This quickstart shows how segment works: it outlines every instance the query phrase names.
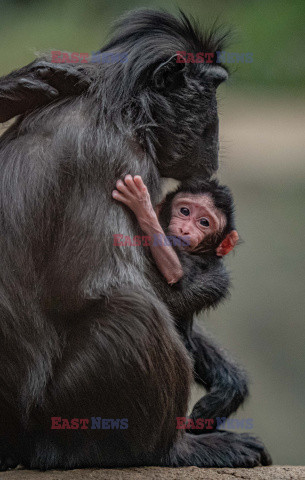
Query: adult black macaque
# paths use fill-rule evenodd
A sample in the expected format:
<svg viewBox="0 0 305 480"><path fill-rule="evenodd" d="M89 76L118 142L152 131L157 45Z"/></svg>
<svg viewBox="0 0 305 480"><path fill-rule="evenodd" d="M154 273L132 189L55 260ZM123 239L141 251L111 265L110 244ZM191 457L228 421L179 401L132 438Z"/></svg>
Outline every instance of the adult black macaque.
<svg viewBox="0 0 305 480"><path fill-rule="evenodd" d="M88 65L89 89L82 94L68 94L31 112L35 105L26 105L27 114L21 117L5 133L0 140L1 216L0 248L2 263L0 278L0 424L2 469L21 463L27 467L39 469L144 465L182 466L252 466L269 463L269 458L260 442L252 437L223 432L195 436L176 429L176 417L185 416L192 370L190 358L176 331L169 310L156 294L151 280L153 267L144 250L113 247L113 234L123 232L132 237L140 230L131 213L110 198L115 180L129 173L140 174L148 186L154 205L160 198L160 175L181 178L208 176L217 169L218 145L218 123L215 91L219 83L227 77L226 70L217 64L176 64L176 51L211 52L221 48L221 40L210 34L205 40L183 15L180 20L162 12L136 11L120 21L112 40L102 51L128 52L128 63ZM53 416L65 418L128 418L128 430L50 430ZM26 67L20 75L24 79Z"/></svg>

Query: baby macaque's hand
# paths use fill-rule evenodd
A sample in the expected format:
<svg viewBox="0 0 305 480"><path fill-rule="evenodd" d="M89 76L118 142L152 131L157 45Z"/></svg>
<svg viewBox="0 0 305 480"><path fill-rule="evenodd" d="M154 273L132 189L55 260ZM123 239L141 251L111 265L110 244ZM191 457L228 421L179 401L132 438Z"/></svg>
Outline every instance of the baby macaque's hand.
<svg viewBox="0 0 305 480"><path fill-rule="evenodd" d="M123 203L131 209L135 214L141 226L144 222L145 224L150 217L155 217L156 215L153 208L148 190L142 179L139 175L134 176L134 178L130 175L125 175L124 181L120 180L117 181L116 186L117 190L113 190L112 195L113 198Z"/></svg>
<svg viewBox="0 0 305 480"><path fill-rule="evenodd" d="M112 191L112 197L128 206L135 214L140 227L144 233L150 236L157 234L164 237L165 234L158 220L157 215L153 208L148 190L141 177L137 174L134 178L130 175L126 175L124 181L118 180L116 184L117 190ZM178 257L172 246L150 244L150 250L158 268L169 284L176 283L183 275L183 270Z"/></svg>

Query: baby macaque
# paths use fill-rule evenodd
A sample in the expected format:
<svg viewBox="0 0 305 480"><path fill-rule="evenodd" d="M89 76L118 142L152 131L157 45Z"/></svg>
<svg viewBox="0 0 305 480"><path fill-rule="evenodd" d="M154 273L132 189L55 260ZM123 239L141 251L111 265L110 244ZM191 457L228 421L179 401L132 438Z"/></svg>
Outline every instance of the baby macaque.
<svg viewBox="0 0 305 480"><path fill-rule="evenodd" d="M209 428L216 429L218 417L228 417L237 410L248 394L247 377L243 369L220 347L214 341L195 321L194 314L216 307L228 294L230 281L221 257L232 251L239 239L234 223L234 204L230 190L225 186L219 185L218 180L200 181L184 181L176 192L167 195L164 201L154 209L150 200L150 195L140 176L127 175L123 180L117 180L116 189L112 193L113 198L123 203L133 211L143 232L151 237L169 235L182 241L179 247L160 242L151 242L150 249L155 265L151 272L154 288L169 309L175 322L176 327L188 351L193 359L195 380L209 392L195 404L190 417L191 422L188 428L193 433L201 433L205 430L197 425L200 419L211 419Z"/></svg>
<svg viewBox="0 0 305 480"><path fill-rule="evenodd" d="M159 237L159 241L151 242L150 247L152 255L158 268L169 284L177 283L183 275L183 268L176 252L169 242L160 242L160 234L163 238L167 234L181 240L180 247L194 254L215 255L221 257L232 251L238 241L239 237L233 226L233 200L227 187L219 186L215 180L195 186L189 185L166 197L165 201L154 209L151 202L148 190L140 176L127 175L124 180L118 180L116 184L117 189L112 192L112 197L123 203L133 211L142 230L145 234L153 238ZM163 219L163 224L165 223L166 233L160 224L159 217ZM173 243L179 246L179 241Z"/></svg>

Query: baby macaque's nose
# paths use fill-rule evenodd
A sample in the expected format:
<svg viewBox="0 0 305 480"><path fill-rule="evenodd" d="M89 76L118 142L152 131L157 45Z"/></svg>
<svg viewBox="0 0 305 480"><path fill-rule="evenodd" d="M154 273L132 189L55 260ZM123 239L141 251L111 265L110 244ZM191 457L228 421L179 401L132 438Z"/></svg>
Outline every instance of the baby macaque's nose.
<svg viewBox="0 0 305 480"><path fill-rule="evenodd" d="M191 232L189 231L191 230L188 224L184 225L180 228L180 233L183 235L190 235Z"/></svg>

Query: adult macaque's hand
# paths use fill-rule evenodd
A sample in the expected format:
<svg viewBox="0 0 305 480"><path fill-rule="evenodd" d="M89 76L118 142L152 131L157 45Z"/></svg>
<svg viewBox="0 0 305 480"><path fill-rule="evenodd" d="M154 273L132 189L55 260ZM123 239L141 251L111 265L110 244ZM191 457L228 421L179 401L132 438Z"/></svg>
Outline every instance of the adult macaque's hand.
<svg viewBox="0 0 305 480"><path fill-rule="evenodd" d="M51 63L47 61L41 60L34 64L29 73L37 82L37 84L48 84L57 90L60 95L73 95L80 94L88 88L90 83L90 78L83 68L75 65Z"/></svg>
<svg viewBox="0 0 305 480"><path fill-rule="evenodd" d="M86 72L79 67L68 65L58 65L43 60L36 61L18 70L12 72L7 76L0 78L0 123L8 120L16 116L46 105L55 99L69 95L78 95L88 88L90 80Z"/></svg>
<svg viewBox="0 0 305 480"><path fill-rule="evenodd" d="M130 175L125 175L124 181L120 180L117 181L116 186L117 190L112 191L113 198L123 203L133 211L143 231L147 231L148 223L151 225L152 221L156 219L156 214L153 208L148 190L141 177L137 174L134 178Z"/></svg>

